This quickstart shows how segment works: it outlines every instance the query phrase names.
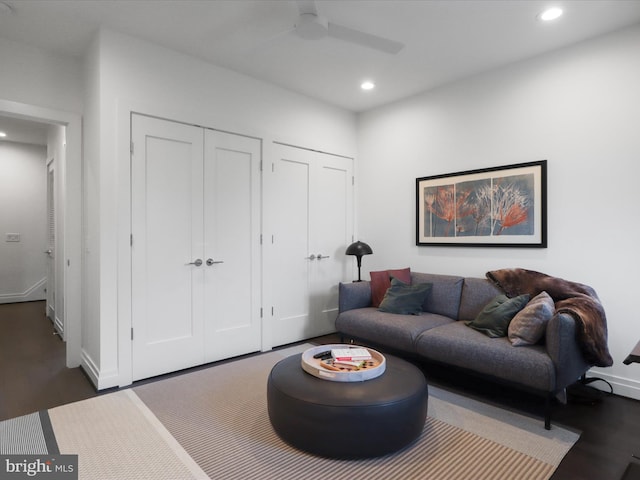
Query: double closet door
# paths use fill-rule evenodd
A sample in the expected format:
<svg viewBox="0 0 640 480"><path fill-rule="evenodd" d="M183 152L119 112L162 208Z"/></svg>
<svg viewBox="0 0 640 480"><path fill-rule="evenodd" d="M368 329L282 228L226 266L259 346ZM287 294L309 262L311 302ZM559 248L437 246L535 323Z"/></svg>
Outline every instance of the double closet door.
<svg viewBox="0 0 640 480"><path fill-rule="evenodd" d="M132 357L133 379L137 380L217 360L261 350L260 286L260 180L261 143L257 139L139 115L132 115L131 193L132 197Z"/></svg>
<svg viewBox="0 0 640 480"><path fill-rule="evenodd" d="M346 248L353 240L353 159L275 143L275 157L271 175L277 197L273 200L274 234L272 238L275 262L273 268L275 305L271 332L274 345L280 345L330 333L335 332L335 321L338 311L338 284L343 281L351 281L353 258L345 255Z"/></svg>

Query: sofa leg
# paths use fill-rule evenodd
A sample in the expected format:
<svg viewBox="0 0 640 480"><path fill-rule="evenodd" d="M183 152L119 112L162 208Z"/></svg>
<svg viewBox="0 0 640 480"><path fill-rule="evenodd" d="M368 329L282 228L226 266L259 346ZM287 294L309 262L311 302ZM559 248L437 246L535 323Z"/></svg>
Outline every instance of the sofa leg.
<svg viewBox="0 0 640 480"><path fill-rule="evenodd" d="M547 430L551 430L551 419L552 403L552 399L553 395L550 393L546 395L545 406L545 412L544 416L545 428Z"/></svg>

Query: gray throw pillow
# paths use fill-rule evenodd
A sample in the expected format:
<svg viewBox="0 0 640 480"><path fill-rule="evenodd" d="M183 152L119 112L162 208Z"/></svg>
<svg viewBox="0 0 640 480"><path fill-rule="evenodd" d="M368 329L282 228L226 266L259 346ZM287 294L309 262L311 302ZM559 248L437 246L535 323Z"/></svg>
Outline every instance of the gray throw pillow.
<svg viewBox="0 0 640 480"><path fill-rule="evenodd" d="M555 313L555 305L553 299L544 291L535 297L519 312L514 317L510 323L508 329L508 338L514 346L531 345L538 343L545 333L547 325Z"/></svg>
<svg viewBox="0 0 640 480"><path fill-rule="evenodd" d="M422 305L432 287L431 283L408 285L395 278L391 278L391 285L388 289L378 309L380 311L384 312L408 315L418 315L422 310Z"/></svg>
<svg viewBox="0 0 640 480"><path fill-rule="evenodd" d="M510 299L506 295L502 294L495 297L476 317L473 321L467 323L468 326L483 333L492 338L507 336L509 323L518 312L523 309L528 302L530 298L529 294L520 295Z"/></svg>

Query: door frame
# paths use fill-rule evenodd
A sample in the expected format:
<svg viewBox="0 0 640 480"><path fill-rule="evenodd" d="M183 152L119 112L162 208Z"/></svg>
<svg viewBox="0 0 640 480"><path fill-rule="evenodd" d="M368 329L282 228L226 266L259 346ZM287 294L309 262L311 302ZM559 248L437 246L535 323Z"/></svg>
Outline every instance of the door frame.
<svg viewBox="0 0 640 480"><path fill-rule="evenodd" d="M46 302L45 308L47 317L52 321L55 329L64 336L63 323L59 324L56 321L55 309L56 279L56 257L55 253L56 243L56 227L57 223L55 218L56 206L55 196L57 191L55 187L55 181L57 168L56 157L52 156L46 160L46 176L47 180L46 191L47 233L47 251L44 252L47 256L47 275ZM50 242L53 229L53 242Z"/></svg>
<svg viewBox="0 0 640 480"><path fill-rule="evenodd" d="M82 115L34 105L0 99L0 114L10 117L64 126L66 139L64 165L58 164L58 171L63 173L60 210L64 211L62 221L64 226L62 239L64 264L63 274L64 302L63 320L65 327L66 353L66 366L70 368L78 367L81 363L81 338L82 257Z"/></svg>

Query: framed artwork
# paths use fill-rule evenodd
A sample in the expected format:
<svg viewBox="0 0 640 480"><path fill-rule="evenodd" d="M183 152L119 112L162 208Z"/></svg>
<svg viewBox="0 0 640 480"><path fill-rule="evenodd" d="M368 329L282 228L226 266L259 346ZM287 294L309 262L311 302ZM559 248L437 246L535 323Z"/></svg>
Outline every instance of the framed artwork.
<svg viewBox="0 0 640 480"><path fill-rule="evenodd" d="M546 160L425 177L416 179L416 244L420 246L520 247L547 248L546 180Z"/></svg>

